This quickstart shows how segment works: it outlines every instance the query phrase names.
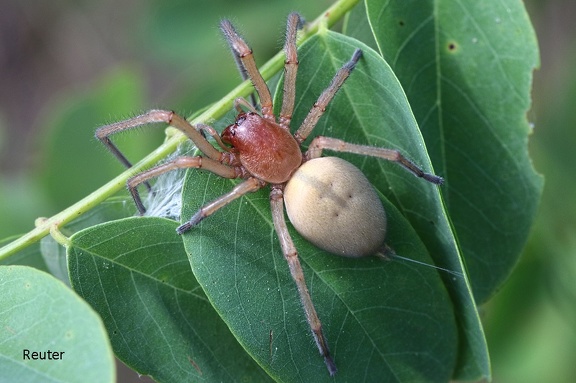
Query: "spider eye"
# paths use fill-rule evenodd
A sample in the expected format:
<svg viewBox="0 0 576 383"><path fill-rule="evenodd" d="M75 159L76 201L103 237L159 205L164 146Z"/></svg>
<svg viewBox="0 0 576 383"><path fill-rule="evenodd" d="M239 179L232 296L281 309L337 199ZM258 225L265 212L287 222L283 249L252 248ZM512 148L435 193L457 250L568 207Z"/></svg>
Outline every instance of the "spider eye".
<svg viewBox="0 0 576 383"><path fill-rule="evenodd" d="M242 113L237 116L237 117L234 125L237 126L241 125L246 119L247 118L246 113Z"/></svg>

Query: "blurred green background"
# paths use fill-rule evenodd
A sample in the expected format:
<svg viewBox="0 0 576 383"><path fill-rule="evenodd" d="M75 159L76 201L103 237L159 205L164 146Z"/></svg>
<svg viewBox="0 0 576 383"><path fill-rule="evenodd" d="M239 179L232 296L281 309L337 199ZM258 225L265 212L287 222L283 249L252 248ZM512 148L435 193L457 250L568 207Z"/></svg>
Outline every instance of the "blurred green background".
<svg viewBox="0 0 576 383"><path fill-rule="evenodd" d="M257 62L261 64L282 47L285 16L292 10L298 10L308 19L313 19L333 2L326 0L308 1L218 0L209 2L191 1L55 1L51 2L0 0L0 193L0 239L30 230L37 216L49 216L72 204L120 172L123 168L92 138L95 127L156 107L169 108L186 115L217 100L239 81L230 53L216 26L222 17L231 18L254 48ZM521 261L511 278L482 310L496 382L573 382L576 372L576 201L575 152L576 132L576 30L573 26L576 13L576 3L564 0L526 0L526 5L539 38L542 68L534 74L533 109L529 115L535 129L530 141L530 150L536 169L547 177L544 194L535 225ZM120 136L120 145L128 151L130 158L139 158L162 141L163 128Z"/></svg>

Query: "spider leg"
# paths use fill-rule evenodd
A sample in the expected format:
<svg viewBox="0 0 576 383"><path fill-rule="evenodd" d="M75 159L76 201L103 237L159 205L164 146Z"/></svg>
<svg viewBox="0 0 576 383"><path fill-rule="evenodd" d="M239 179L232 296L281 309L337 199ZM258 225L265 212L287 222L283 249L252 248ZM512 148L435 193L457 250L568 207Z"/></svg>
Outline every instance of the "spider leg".
<svg viewBox="0 0 576 383"><path fill-rule="evenodd" d="M421 168L405 157L398 150L362 145L352 144L335 138L319 136L313 139L305 156L309 159L320 157L324 149L340 152L344 152L380 158L390 161L396 162L414 174L415 176L420 177L432 183L439 185L444 182L444 178L424 172Z"/></svg>
<svg viewBox="0 0 576 383"><path fill-rule="evenodd" d="M331 101L346 79L347 79L362 55L362 51L360 49L356 49L351 58L336 74L333 78L330 84L322 93L311 109L299 128L295 133L294 136L299 143L302 143L309 135L325 111L326 107Z"/></svg>
<svg viewBox="0 0 576 383"><path fill-rule="evenodd" d="M296 78L298 66L297 48L296 44L297 32L303 23L302 17L297 13L291 13L288 17L287 24L286 37L284 49L286 58L285 59L285 72L283 90L282 108L279 117L279 124L286 129L289 130L291 120L293 112L295 100L295 92Z"/></svg>
<svg viewBox="0 0 576 383"><path fill-rule="evenodd" d="M237 111L238 113L242 113L243 111L242 106L246 107L248 110L254 113L258 113L258 112L254 106L249 103L246 99L242 98L236 98L233 103L234 107Z"/></svg>
<svg viewBox="0 0 576 383"><path fill-rule="evenodd" d="M234 168L223 164L209 158L205 158L198 156L193 157L187 156L180 156L171 161L159 165L138 174L128 179L127 184L128 189L141 215L146 211L137 188L140 184L145 183L149 180L167 172L178 169L194 168L207 170L220 176L226 178L235 178L240 175Z"/></svg>
<svg viewBox="0 0 576 383"><path fill-rule="evenodd" d="M177 233L182 234L190 230L202 220L211 215L221 208L235 200L250 192L254 192L261 188L265 183L253 177L250 177L245 181L237 185L229 192L204 206L193 215L190 220L186 222L177 228Z"/></svg>
<svg viewBox="0 0 576 383"><path fill-rule="evenodd" d="M244 81L250 78L249 77L245 68L242 63L240 56L239 56L231 43L230 39L226 39L232 52L232 53L235 63L243 81ZM256 99L254 93L250 93L250 103L247 102L249 101L244 100L245 102L249 104L252 109L256 109L257 105Z"/></svg>
<svg viewBox="0 0 576 383"><path fill-rule="evenodd" d="M255 63L251 48L247 44L239 35L228 19L221 22L220 28L224 35L229 45L238 56L245 70L253 84L259 96L262 110L262 116L269 120L275 121L273 113L273 107L271 94Z"/></svg>
<svg viewBox="0 0 576 383"><path fill-rule="evenodd" d="M325 338L322 331L322 326L315 309L306 284L302 268L299 260L297 251L292 239L288 231L284 216L283 195L281 188L277 187L272 187L270 198L272 216L275 229L279 239L284 256L288 264L291 275L297 287L307 320L320 353L323 357L328 370L332 377L337 371L336 366L332 358Z"/></svg>
<svg viewBox="0 0 576 383"><path fill-rule="evenodd" d="M222 153L212 146L200 132L185 119L176 114L172 111L158 110L150 110L142 115L98 128L95 134L98 139L116 156L118 160L128 168L132 166L130 162L111 140L110 137L113 134L135 128L146 124L155 123L165 123L174 127L181 131L191 139L198 149L210 158L217 161L221 159Z"/></svg>

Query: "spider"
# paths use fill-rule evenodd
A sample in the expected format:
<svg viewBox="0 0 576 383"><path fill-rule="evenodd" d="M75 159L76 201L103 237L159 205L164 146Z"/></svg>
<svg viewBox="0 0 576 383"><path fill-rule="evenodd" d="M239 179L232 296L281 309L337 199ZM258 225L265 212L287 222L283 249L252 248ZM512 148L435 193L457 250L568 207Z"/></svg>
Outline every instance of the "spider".
<svg viewBox="0 0 576 383"><path fill-rule="evenodd" d="M219 136L211 126L200 124L194 126L172 111L153 110L133 118L101 127L96 132L96 136L128 168L131 164L110 139L110 135L150 123L166 123L182 131L203 154L195 156L181 156L131 177L126 183L140 213L146 212L137 187L168 171L185 168L205 169L223 178L244 180L227 193L199 209L192 217L177 228L178 235L186 233L201 221L223 207L246 194L270 185L270 202L273 224L292 277L296 285L309 327L330 375L334 375L337 370L308 290L296 248L288 231L284 215L284 204L291 223L301 235L320 248L341 256L358 257L374 254L385 245L386 217L381 201L370 183L359 169L338 157L321 157L323 150L352 153L380 158L398 163L417 176L435 184L442 184L443 178L425 172L396 150L353 144L334 138L318 136L313 139L305 153L301 148L329 104L362 57L362 51L356 48L350 60L339 69L328 86L321 94L298 129L292 135L290 126L295 100L295 86L298 63L296 40L298 30L304 24L300 14L293 13L288 16L285 46L285 62L282 106L278 117L274 115L271 93L257 67L250 48L228 20L222 20L220 27L232 50L243 76L250 79L260 99L260 112L245 99L235 99L234 106L238 113L234 123L225 128ZM216 142L218 149L205 138L209 134Z"/></svg>

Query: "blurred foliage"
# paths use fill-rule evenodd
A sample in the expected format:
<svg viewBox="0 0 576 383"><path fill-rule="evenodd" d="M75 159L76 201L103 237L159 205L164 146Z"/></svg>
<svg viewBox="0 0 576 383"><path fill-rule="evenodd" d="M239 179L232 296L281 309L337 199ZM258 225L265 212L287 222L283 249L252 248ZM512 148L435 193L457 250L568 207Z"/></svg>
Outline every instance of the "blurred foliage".
<svg viewBox="0 0 576 383"><path fill-rule="evenodd" d="M0 175L0 238L29 230L37 216L52 214L82 197L122 169L93 138L94 127L158 106L173 108L186 115L216 100L238 81L238 76L216 26L221 17L231 17L251 40L259 64L281 47L282 18L294 8L311 19L331 1L306 1L274 2L254 0L239 3L230 1L199 2L181 1L150 1L122 6L122 10L114 14L116 2L52 4L50 13L57 21L74 17L92 22L88 33L96 34L85 43L96 51L103 64L83 80L46 97L41 103L41 108L25 111L35 114L36 128L32 145L26 147L24 156L33 158L19 172ZM541 43L542 69L535 74L534 111L531 115L535 128L530 144L535 166L547 179L539 214L522 259L515 272L499 293L483 309L495 380L499 382L570 382L576 374L576 331L573 325L576 321L576 242L574 235L576 224L576 205L572 197L576 191L573 167L575 163L576 110L573 106L576 99L576 40L564 7L574 10L574 6L562 0L531 0L526 2ZM134 159L161 141L160 129L155 132L142 132L120 140L120 144ZM8 102L0 104L0 150L9 151L13 137L26 141L11 131L20 129L19 122L9 118ZM7 7L33 19L35 15L32 2ZM23 98L13 101L26 106L29 100ZM57 59L43 64L61 65ZM566 36L555 35L558 31L572 33ZM89 164L90 168L79 168L80 163ZM67 182L63 177L74 177L74 182ZM56 73L46 66L45 73ZM553 49L554 43L565 44Z"/></svg>

